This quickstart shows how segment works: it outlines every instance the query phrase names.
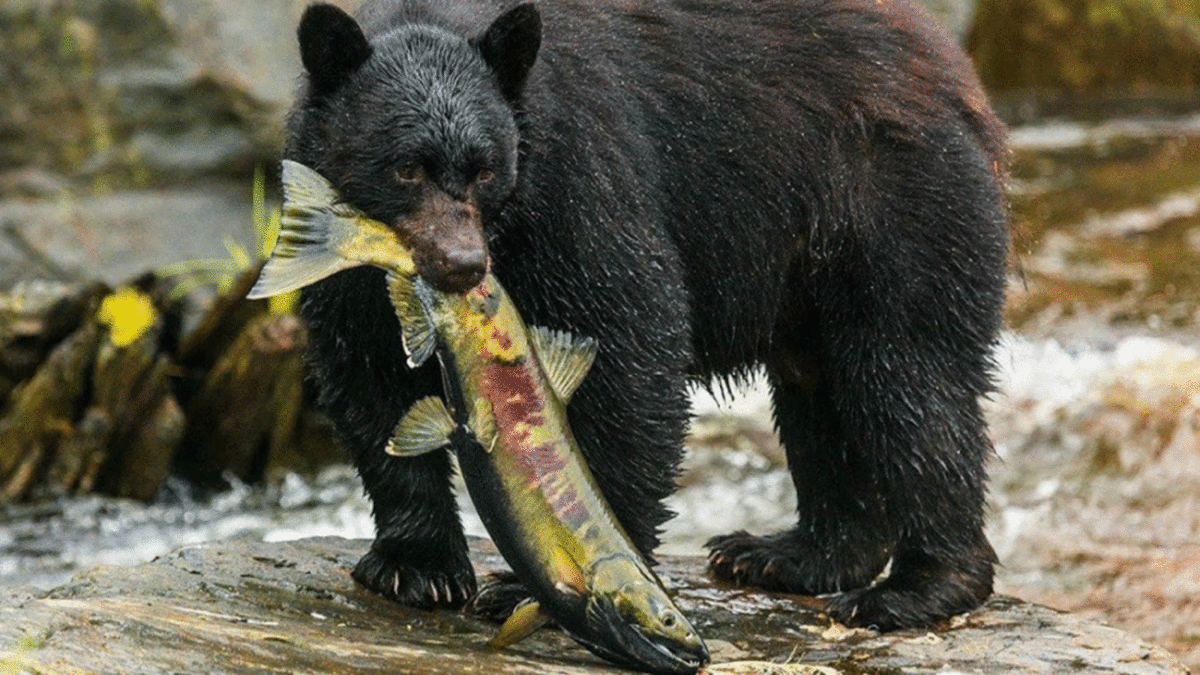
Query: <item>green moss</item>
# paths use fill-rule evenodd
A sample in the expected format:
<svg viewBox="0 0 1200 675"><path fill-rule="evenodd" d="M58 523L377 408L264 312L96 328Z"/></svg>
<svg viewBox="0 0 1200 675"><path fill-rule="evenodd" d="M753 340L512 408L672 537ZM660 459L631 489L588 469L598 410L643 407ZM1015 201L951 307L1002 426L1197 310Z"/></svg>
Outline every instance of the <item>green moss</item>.
<svg viewBox="0 0 1200 675"><path fill-rule="evenodd" d="M1139 94L1160 90L1195 89L1200 86L1200 5L1192 0L981 0L967 43L985 85L993 93L1035 90L1075 92L1125 91Z"/></svg>

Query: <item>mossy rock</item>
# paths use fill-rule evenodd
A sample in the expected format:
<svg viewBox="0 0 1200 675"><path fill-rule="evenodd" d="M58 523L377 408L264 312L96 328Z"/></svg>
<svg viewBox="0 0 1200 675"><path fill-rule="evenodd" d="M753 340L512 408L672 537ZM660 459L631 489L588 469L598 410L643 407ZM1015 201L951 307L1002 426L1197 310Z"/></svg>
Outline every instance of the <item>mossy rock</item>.
<svg viewBox="0 0 1200 675"><path fill-rule="evenodd" d="M1200 4L1192 0L981 0L967 44L987 90L1000 98L1017 93L1092 94L1193 99L1200 90Z"/></svg>

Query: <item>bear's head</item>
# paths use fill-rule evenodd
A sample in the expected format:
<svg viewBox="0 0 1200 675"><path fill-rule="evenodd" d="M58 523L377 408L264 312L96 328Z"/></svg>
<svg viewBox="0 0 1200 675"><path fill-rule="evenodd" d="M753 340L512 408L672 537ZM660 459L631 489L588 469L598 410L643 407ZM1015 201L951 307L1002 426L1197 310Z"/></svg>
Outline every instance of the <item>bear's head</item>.
<svg viewBox="0 0 1200 675"><path fill-rule="evenodd" d="M512 193L517 181L518 129L513 115L541 43L540 16L532 4L519 5L500 16L480 35L468 37L435 21L398 21L369 40L356 20L332 4L317 4L306 9L298 29L301 57L308 83L289 121L289 155L329 178L347 202L396 229L403 242L412 250L420 273L431 285L445 292L462 292L476 285L487 271L489 260L484 225Z"/></svg>

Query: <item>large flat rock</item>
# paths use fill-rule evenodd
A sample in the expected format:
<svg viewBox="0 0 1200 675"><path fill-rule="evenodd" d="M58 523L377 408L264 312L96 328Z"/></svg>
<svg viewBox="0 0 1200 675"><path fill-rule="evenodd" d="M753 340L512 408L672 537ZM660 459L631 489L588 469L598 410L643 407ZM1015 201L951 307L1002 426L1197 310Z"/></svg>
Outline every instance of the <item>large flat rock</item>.
<svg viewBox="0 0 1200 675"><path fill-rule="evenodd" d="M541 630L529 640L497 653L484 644L497 627L452 611L426 612L403 607L361 589L347 572L368 545L364 540L318 538L282 543L228 541L187 547L133 568L99 567L50 592L17 588L0 589L0 671L27 673L109 673L159 675L179 673L588 673L617 672L555 630ZM1131 635L1046 608L1003 597L936 630L880 634L833 625L813 598L749 592L712 583L700 558L668 558L660 570L681 606L708 640L714 659L713 673L1057 673L1062 672L1180 674L1187 672L1174 656ZM481 575L504 567L489 542L475 541L473 559ZM790 663L786 671L772 663Z"/></svg>

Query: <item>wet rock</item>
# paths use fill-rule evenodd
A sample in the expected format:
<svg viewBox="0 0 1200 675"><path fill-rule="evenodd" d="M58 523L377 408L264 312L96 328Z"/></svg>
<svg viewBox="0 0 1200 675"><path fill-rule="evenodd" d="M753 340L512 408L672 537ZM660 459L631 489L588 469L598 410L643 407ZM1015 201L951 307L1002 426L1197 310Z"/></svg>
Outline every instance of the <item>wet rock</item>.
<svg viewBox="0 0 1200 675"><path fill-rule="evenodd" d="M227 256L225 242L234 241L249 246L254 240L250 182L194 184L185 188L141 189L98 195L66 193L56 198L31 201L22 198L0 199L0 289L6 289L20 280L47 278L59 280L100 279L113 286L148 270L187 260L212 260Z"/></svg>
<svg viewBox="0 0 1200 675"><path fill-rule="evenodd" d="M485 644L497 627L452 611L426 612L403 607L359 588L347 573L369 542L323 537L283 543L229 542L190 546L135 568L97 568L48 593L16 588L0 591L0 664L32 672L116 672L151 675L179 672L248 673L280 672L367 673L568 673L617 672L555 630L544 630L510 649L492 653ZM748 592L711 583L699 558L670 558L661 569L679 602L708 640L715 661L709 673L1023 673L1080 671L1183 675L1186 671L1171 654L1122 632L1049 609L1002 597L935 630L880 634L833 625L820 611L820 602L811 598ZM473 542L473 559L480 574L503 567L489 542Z"/></svg>
<svg viewBox="0 0 1200 675"><path fill-rule="evenodd" d="M292 0L241 2L234 0L52 0L45 2L5 2L0 8L0 62L6 63L6 83L0 97L0 167L33 166L106 185L164 183L199 174L248 172L255 162L269 161L277 154L283 114L293 94L300 68L293 34L304 1Z"/></svg>
<svg viewBox="0 0 1200 675"><path fill-rule="evenodd" d="M1015 150L1010 193L1021 277L1011 284L1007 313L1011 326L1030 336L1069 336L1099 343L1109 340L1105 332L1193 338L1200 320L1200 230L1200 118L1193 113L1177 119L1111 121L1100 124L1049 122L1014 130L1012 139Z"/></svg>
<svg viewBox="0 0 1200 675"><path fill-rule="evenodd" d="M301 73L294 34L304 0L241 2L234 0L50 0L0 3L0 58L5 82L0 89L0 224L43 252L58 269L75 278L101 278L115 284L147 269L185 259L221 256L224 241L252 242L249 201L251 174L256 166L274 167L278 160L284 116ZM46 267L30 264L29 256L5 238L0 239L0 289L17 279L48 275Z"/></svg>

